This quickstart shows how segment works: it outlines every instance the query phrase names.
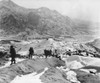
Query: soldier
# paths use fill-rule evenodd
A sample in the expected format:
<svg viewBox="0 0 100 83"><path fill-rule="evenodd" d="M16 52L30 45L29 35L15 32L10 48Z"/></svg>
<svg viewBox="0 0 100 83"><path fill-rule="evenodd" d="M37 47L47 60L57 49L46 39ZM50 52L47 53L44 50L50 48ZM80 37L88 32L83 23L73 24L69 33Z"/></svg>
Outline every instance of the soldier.
<svg viewBox="0 0 100 83"><path fill-rule="evenodd" d="M50 48L49 53L49 57L52 56L52 50Z"/></svg>
<svg viewBox="0 0 100 83"><path fill-rule="evenodd" d="M67 55L71 56L71 50L69 50L67 54Z"/></svg>
<svg viewBox="0 0 100 83"><path fill-rule="evenodd" d="M15 49L11 44L10 49L10 53L11 61L11 65L16 63L15 57L16 59L16 53Z"/></svg>
<svg viewBox="0 0 100 83"><path fill-rule="evenodd" d="M45 49L44 52L45 57L48 58L46 57L50 56L51 53L50 52L52 51L48 50Z"/></svg>
<svg viewBox="0 0 100 83"><path fill-rule="evenodd" d="M80 55L82 55L81 52L83 51L79 50L78 51L78 55L82 56Z"/></svg>
<svg viewBox="0 0 100 83"><path fill-rule="evenodd" d="M34 51L32 47L30 47L29 52L29 59L32 59L32 55L34 54Z"/></svg>

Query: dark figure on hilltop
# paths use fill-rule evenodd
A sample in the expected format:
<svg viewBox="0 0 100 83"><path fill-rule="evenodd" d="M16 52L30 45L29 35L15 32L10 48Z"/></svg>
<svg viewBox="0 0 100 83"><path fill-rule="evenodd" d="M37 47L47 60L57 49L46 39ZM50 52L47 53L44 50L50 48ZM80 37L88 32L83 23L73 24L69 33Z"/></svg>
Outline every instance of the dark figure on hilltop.
<svg viewBox="0 0 100 83"><path fill-rule="evenodd" d="M49 55L49 51L45 49L44 52L45 57L47 58Z"/></svg>
<svg viewBox="0 0 100 83"><path fill-rule="evenodd" d="M79 56L83 56L82 51L83 50L78 50L78 54Z"/></svg>
<svg viewBox="0 0 100 83"><path fill-rule="evenodd" d="M32 57L34 53L34 51L32 47L30 47L29 52L29 59L32 59Z"/></svg>
<svg viewBox="0 0 100 83"><path fill-rule="evenodd" d="M15 49L11 44L10 49L10 53L11 61L11 65L16 63L15 57L16 59L16 53Z"/></svg>
<svg viewBox="0 0 100 83"><path fill-rule="evenodd" d="M52 50L46 50L45 48L44 53L44 54L47 59L48 55L49 57L52 56Z"/></svg>
<svg viewBox="0 0 100 83"><path fill-rule="evenodd" d="M71 50L68 50L66 54L67 55L71 56Z"/></svg>
<svg viewBox="0 0 100 83"><path fill-rule="evenodd" d="M49 56L52 56L52 50L50 48L49 52Z"/></svg>

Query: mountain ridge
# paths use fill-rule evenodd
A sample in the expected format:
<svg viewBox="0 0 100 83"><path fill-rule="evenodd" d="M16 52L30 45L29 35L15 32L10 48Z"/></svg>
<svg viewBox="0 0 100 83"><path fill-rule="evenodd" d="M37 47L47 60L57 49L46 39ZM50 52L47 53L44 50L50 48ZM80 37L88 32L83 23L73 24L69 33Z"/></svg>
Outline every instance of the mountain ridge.
<svg viewBox="0 0 100 83"><path fill-rule="evenodd" d="M45 7L43 7L36 9L30 9L19 6L12 1L10 0L4 0L0 2L0 34L1 36L16 35L18 36L18 37L23 36L23 40L25 35L26 38L31 36L36 34L37 35L32 38L43 37L56 37L65 36L69 35L68 36L78 35L82 32L78 31L77 26L68 16L64 16L60 14L60 13L55 10L51 10ZM19 33L21 35L19 36L18 35ZM35 34L34 33L35 31Z"/></svg>

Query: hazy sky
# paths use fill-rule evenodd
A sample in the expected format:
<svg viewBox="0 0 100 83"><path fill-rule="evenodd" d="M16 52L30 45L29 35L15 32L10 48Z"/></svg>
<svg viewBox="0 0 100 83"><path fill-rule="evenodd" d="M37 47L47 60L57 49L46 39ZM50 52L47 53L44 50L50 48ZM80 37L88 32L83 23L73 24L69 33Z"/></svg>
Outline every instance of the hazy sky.
<svg viewBox="0 0 100 83"><path fill-rule="evenodd" d="M62 14L66 15L72 18L78 18L88 20L97 21L95 22L100 22L100 0L11 0L13 1L19 5L27 8L36 8L43 7L47 7L51 9L56 10Z"/></svg>

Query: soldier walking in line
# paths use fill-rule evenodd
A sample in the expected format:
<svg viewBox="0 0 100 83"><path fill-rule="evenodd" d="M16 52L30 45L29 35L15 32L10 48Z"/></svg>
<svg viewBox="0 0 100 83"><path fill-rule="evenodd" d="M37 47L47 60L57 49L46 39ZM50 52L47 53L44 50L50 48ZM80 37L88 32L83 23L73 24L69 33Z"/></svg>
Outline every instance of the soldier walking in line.
<svg viewBox="0 0 100 83"><path fill-rule="evenodd" d="M68 50L67 55L71 56L72 54L71 55L71 50Z"/></svg>
<svg viewBox="0 0 100 83"><path fill-rule="evenodd" d="M12 44L10 47L10 53L11 61L11 65L16 63L16 59L15 61L16 56L16 52L14 47L13 46Z"/></svg>
<svg viewBox="0 0 100 83"><path fill-rule="evenodd" d="M32 47L30 47L29 52L29 59L32 59L32 57L34 53L34 51Z"/></svg>

